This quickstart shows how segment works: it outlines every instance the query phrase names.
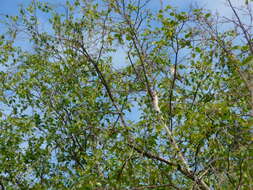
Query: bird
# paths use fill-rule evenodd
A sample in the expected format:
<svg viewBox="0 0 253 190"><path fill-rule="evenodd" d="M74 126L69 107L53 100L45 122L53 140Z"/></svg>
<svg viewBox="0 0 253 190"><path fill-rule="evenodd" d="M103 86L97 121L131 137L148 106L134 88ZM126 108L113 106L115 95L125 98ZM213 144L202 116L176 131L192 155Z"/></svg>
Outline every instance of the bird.
<svg viewBox="0 0 253 190"><path fill-rule="evenodd" d="M151 91L152 101L153 106L154 110L158 112L159 114L161 112L160 107L159 109L158 96L156 92L157 91Z"/></svg>

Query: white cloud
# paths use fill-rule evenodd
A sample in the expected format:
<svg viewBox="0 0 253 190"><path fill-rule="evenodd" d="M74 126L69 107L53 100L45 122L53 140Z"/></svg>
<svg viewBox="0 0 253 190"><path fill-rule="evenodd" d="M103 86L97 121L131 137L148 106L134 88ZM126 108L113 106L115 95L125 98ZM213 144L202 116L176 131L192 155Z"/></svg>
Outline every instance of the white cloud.
<svg viewBox="0 0 253 190"><path fill-rule="evenodd" d="M211 10L213 12L217 12L220 16L224 16L229 17L233 15L231 8L228 5L228 1L226 0L192 0L192 2L196 2L198 4L202 7L206 7L204 8ZM232 5L235 7L240 7L245 6L245 1L243 0L231 0Z"/></svg>
<svg viewBox="0 0 253 190"><path fill-rule="evenodd" d="M181 0L173 1L175 0L172 0L168 1L168 4L175 6L180 9L182 10L186 9L186 10L188 9L190 5L197 5L202 8L205 8L212 11L213 13L217 13L221 16L224 16L229 17L233 15L231 8L229 8L227 0ZM231 3L234 5L232 6L238 7L245 6L245 0L231 0ZM164 1L165 3L165 0Z"/></svg>

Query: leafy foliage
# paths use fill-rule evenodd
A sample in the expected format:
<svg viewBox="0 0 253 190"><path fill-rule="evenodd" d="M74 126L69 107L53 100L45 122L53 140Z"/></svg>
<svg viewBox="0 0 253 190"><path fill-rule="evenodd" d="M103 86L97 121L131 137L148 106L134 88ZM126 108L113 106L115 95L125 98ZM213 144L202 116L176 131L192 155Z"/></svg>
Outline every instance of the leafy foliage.
<svg viewBox="0 0 253 190"><path fill-rule="evenodd" d="M205 9L193 9L185 13L168 5L152 11L148 2L133 0L129 1L111 0L96 1L90 0L78 0L65 3L64 10L42 1L34 1L27 7L21 7L19 16L7 16L6 33L0 39L1 80L0 87L0 153L0 188L5 189L168 189L252 189L252 161L253 67L252 62L253 48L250 31L245 31L246 24L242 23L236 11L237 18L234 22L226 21L230 28L226 29ZM28 50L23 46L16 43L21 35L25 35L30 44ZM115 63L113 57L117 56L117 49L124 49L125 57L121 59L121 63ZM233 23L243 32L238 32Z"/></svg>

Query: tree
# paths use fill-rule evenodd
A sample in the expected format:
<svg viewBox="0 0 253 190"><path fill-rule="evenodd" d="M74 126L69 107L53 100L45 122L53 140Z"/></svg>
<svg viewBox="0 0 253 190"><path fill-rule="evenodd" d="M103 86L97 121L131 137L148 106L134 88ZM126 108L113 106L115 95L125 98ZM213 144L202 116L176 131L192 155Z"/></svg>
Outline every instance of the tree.
<svg viewBox="0 0 253 190"><path fill-rule="evenodd" d="M225 18L229 28L222 27L223 20L214 16L207 10L196 8L183 12L166 4L157 10L152 10L149 5L155 1L126 0L79 0L68 2L61 8L41 1L34 1L27 7L21 7L19 16L6 16L6 34L2 36L0 43L0 54L2 67L0 99L1 103L0 166L0 188L5 189L206 189L252 189L252 115L253 111L252 66L252 46L251 31L252 23L244 23L240 16L240 12L227 0L236 18ZM126 57L120 61L126 64L117 70L112 60L112 56L117 56L115 52L119 48L124 48ZM16 40L23 34L31 42L28 50L23 46L18 46ZM243 11L248 11L249 18L252 14L250 4ZM129 113L136 109L135 117L129 117ZM41 18L48 21L41 22Z"/></svg>

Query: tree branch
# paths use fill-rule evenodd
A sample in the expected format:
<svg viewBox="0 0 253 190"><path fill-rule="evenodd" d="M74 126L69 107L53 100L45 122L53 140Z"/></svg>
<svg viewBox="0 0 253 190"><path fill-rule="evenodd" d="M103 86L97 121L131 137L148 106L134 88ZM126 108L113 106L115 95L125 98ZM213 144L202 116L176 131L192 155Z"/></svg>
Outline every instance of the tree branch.
<svg viewBox="0 0 253 190"><path fill-rule="evenodd" d="M172 184L164 184L160 185L149 185L137 187L135 187L131 190L135 190L150 189L155 189L161 187L171 187L175 189L180 190L179 188Z"/></svg>

